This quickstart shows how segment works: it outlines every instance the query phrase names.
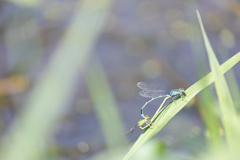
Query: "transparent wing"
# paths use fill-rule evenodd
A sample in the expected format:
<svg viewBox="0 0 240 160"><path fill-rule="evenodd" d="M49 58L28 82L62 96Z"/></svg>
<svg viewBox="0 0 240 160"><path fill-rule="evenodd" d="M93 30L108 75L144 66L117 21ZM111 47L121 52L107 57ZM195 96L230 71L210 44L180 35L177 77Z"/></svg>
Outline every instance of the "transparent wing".
<svg viewBox="0 0 240 160"><path fill-rule="evenodd" d="M168 95L166 91L162 92L155 92L144 90L143 90L139 92L139 96L140 95L147 98L151 98L160 97L158 96L166 97Z"/></svg>
<svg viewBox="0 0 240 160"><path fill-rule="evenodd" d="M125 137L129 138L129 136L130 138L136 129L138 125L137 123L136 125L131 128L126 134Z"/></svg>
<svg viewBox="0 0 240 160"><path fill-rule="evenodd" d="M138 82L137 85L140 89L153 92L166 92L166 90L159 89L161 88L159 86L155 86L155 85L144 82Z"/></svg>
<svg viewBox="0 0 240 160"><path fill-rule="evenodd" d="M133 134L136 129L137 129L138 125L137 123L135 126L134 126L122 137L112 146L117 147L118 147L124 144L125 142L126 144L128 140L129 142L129 139Z"/></svg>

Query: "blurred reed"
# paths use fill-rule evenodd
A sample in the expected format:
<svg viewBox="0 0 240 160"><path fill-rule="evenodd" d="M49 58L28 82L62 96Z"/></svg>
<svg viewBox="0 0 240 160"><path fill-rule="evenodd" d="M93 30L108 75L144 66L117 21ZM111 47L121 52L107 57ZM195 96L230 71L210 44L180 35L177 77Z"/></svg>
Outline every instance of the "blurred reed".
<svg viewBox="0 0 240 160"><path fill-rule="evenodd" d="M94 105L94 109L97 116L102 130L101 130L103 134L107 144L107 149L111 149L116 142L121 137L125 134L124 129L116 103L113 94L111 90L103 69L100 62L97 57L94 57L94 59L93 63L86 72L85 77L85 82L86 82L89 93Z"/></svg>
<svg viewBox="0 0 240 160"><path fill-rule="evenodd" d="M204 42L208 55L208 57L210 65L215 81L215 86L219 102L221 115L222 116L221 120L223 125L226 136L226 140L230 148L234 146L235 144L239 142L240 138L238 134L240 130L238 123L238 120L236 111L232 97L229 89L227 83L223 74L221 74L221 69L219 63L211 46L207 36L205 32L199 12L197 10L198 21L199 19L200 26L202 33ZM221 147L223 146L219 146L217 147Z"/></svg>
<svg viewBox="0 0 240 160"><path fill-rule="evenodd" d="M0 151L0 159L5 160L13 160L17 159L21 160L42 159L45 155L45 146L50 136L59 117L63 115L67 108L65 106L71 98L74 90L74 85L76 82L79 72L84 70L94 44L99 35L107 13L112 1L106 0L96 2L93 0L85 0L78 3L78 10L75 15L72 22L67 29L49 64L44 71L38 81L34 86L32 92L31 92L24 108L15 120L15 122L2 140Z"/></svg>
<svg viewBox="0 0 240 160"><path fill-rule="evenodd" d="M202 121L204 122L206 129L206 131L208 138L206 142L208 145L209 149L218 146L222 143L221 140L219 126L220 128L220 118L217 112L216 112L218 109L215 101L214 94L211 88L207 87L201 91L199 95L200 100L198 104L198 109L200 113ZM189 33L190 38L189 38L192 51L196 66L197 72L197 77L200 79L204 77L204 76L208 71L207 67L208 65L206 61L205 51L203 50L204 46L202 42L201 35L199 27L197 27L197 24L192 24L189 26L189 30L190 34Z"/></svg>
<svg viewBox="0 0 240 160"><path fill-rule="evenodd" d="M226 73L226 76L225 74L228 84L229 88L231 92L231 94L233 98L234 102L235 105L239 112L240 108L240 98L239 100L240 95L238 83L237 84L236 78L232 69ZM229 57L229 52L228 54L227 48L226 48L222 46L223 47L219 47L219 51L220 55L222 61L226 61Z"/></svg>

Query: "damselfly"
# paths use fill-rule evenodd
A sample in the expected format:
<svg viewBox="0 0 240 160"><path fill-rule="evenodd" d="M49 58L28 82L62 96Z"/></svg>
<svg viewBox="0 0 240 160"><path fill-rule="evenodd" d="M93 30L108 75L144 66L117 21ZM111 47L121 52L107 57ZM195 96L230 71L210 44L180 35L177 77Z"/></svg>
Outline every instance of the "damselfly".
<svg viewBox="0 0 240 160"><path fill-rule="evenodd" d="M137 127L141 129L142 130L143 130L151 125L152 123L155 119L155 118L158 114L162 107L166 101L168 99L173 97L166 97L158 109L155 113L153 117L152 116L151 120L149 120L149 116L148 115L144 115L144 118L138 121L138 124L131 128L127 133L127 135L132 135L133 132Z"/></svg>
<svg viewBox="0 0 240 160"><path fill-rule="evenodd" d="M156 115L157 117L162 107L166 101L168 99L173 97L166 97L158 109L155 113L153 117L152 117L150 121L149 118L151 118L147 115L144 115L144 118L138 121L138 123L134 126L127 132L123 138L127 138L131 136L138 127L139 129L143 130L148 127L152 127L151 126L156 117Z"/></svg>
<svg viewBox="0 0 240 160"><path fill-rule="evenodd" d="M151 100L150 100L144 104L144 105L141 109L141 115L144 120L145 118L145 117L143 113L143 108L149 103L154 100L162 97L166 97L173 98L173 100L179 97L179 95L182 99L183 101L183 96L185 96L185 93L183 88L175 89L171 91L170 92L170 93L164 90L161 90L160 87L156 86L152 84L150 84L143 82L138 82L137 85L142 91L139 92L140 95L144 97L151 98ZM155 114L156 115L157 111Z"/></svg>

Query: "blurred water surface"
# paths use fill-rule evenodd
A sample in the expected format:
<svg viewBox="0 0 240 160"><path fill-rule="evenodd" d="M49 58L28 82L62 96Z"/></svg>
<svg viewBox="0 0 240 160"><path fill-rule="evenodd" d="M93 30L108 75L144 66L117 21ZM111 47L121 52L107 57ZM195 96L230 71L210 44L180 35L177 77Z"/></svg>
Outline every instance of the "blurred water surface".
<svg viewBox="0 0 240 160"><path fill-rule="evenodd" d="M111 4L99 36L93 46L89 51L90 58L85 62L86 66L78 72L75 79L76 83L70 91L73 96L64 105L66 111L54 125L50 133L52 137L48 144L47 149L50 155L57 155L64 159L86 159L105 150L107 146L121 138L120 136L140 120L140 108L149 99L141 97L138 93L140 89L136 86L137 82L142 81L158 85L169 90L182 87L185 89L199 79L199 69L205 76L209 71L205 50L199 35L198 24L195 9L199 9L208 35L212 45L221 63L239 51L240 35L239 27L240 23L240 5L238 1L174 1L152 0L144 1L114 0ZM72 0L68 1L57 0L47 1L37 1L31 2L26 0L18 1L11 0L0 2L0 89L1 101L0 116L1 120L0 131L2 138L6 133L24 106L32 89L41 77L56 52L60 48L59 44L63 41L68 28L71 24L83 1ZM169 148L192 153L204 148L203 138L205 134L196 101L189 106L196 106L182 110L156 137L163 139ZM105 136L111 131L106 130L104 124L108 121L109 130L115 130L119 127L119 135L107 141ZM145 113L152 116L161 102L157 102L146 107ZM117 107L112 111L102 109L105 114L99 114L96 108L96 104L100 106L108 105ZM240 72L236 65L233 70L239 85ZM129 141L133 142L142 131L138 130ZM219 50L223 52L226 59L220 58ZM85 34L81 34L82 38L89 39ZM106 84L105 88L100 85ZM93 90L89 88L94 85ZM86 19L87 22L93 19Z"/></svg>

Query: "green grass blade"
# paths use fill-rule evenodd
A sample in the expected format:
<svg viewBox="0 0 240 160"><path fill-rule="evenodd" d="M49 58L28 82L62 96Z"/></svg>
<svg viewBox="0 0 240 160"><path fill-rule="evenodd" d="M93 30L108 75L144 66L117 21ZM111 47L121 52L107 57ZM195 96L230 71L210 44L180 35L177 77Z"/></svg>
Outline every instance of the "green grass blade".
<svg viewBox="0 0 240 160"><path fill-rule="evenodd" d="M240 110L240 98L239 100L240 94L239 87L237 82L237 78L236 80L233 70L232 69L225 74L227 75L225 75L229 86L230 92L231 90L231 95L232 95L235 107L239 110ZM219 52L222 60L225 60L229 58L229 54L226 48L224 47L219 47Z"/></svg>
<svg viewBox="0 0 240 160"><path fill-rule="evenodd" d="M124 160L126 160L130 158L140 147L152 138L160 131L161 131L164 126L184 107L188 101L189 101L197 94L202 90L209 85L214 82L214 78L213 73L209 73L209 74L194 84L185 91L186 95L187 96L183 99L187 101L187 102L183 101L180 99L176 101L176 105L175 103L167 105L165 108L156 119L153 123L153 126L157 126L155 127L146 129L140 136L133 146L124 158ZM233 67L236 63L240 61L240 52L239 52L223 64L222 64L220 68L221 74L223 74Z"/></svg>
<svg viewBox="0 0 240 160"><path fill-rule="evenodd" d="M203 90L202 91L198 96L200 100L198 104L198 109L207 131L209 131L209 138L206 142L208 147L210 148L214 148L220 145L222 145L222 139L220 136L219 129L220 123L219 125L220 118L218 114L216 112L216 105L214 95L212 90L209 86ZM207 65L206 56L208 55L203 54L204 52L204 45L202 41L201 32L200 28L198 27L194 24L192 24L190 28L189 26L190 34L190 42L194 58L199 79L203 78L206 73L208 72L207 69Z"/></svg>
<svg viewBox="0 0 240 160"><path fill-rule="evenodd" d="M89 93L94 104L94 109L98 118L102 131L103 134L107 143L108 148L111 148L116 141L120 137L125 134L123 125L121 122L119 112L117 109L117 106L114 99L113 95L109 86L102 67L99 61L100 60L95 59L94 64L90 66L90 68L87 72L85 77L85 81L87 85Z"/></svg>
<svg viewBox="0 0 240 160"><path fill-rule="evenodd" d="M226 138L229 145L232 146L234 142L235 144L236 132L237 122L237 118L235 109L233 101L226 81L223 74L221 74L220 67L219 63L211 46L204 29L199 12L197 10L197 14L202 32L203 37L205 45L207 51L211 69L213 73L213 76L215 80L215 86L219 101L222 118L223 125L226 133Z"/></svg>

